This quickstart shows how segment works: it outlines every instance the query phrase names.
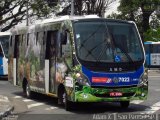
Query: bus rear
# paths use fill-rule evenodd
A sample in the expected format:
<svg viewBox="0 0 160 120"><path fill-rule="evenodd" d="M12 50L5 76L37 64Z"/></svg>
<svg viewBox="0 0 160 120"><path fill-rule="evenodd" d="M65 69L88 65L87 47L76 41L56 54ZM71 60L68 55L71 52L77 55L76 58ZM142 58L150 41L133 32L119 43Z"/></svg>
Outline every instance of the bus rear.
<svg viewBox="0 0 160 120"><path fill-rule="evenodd" d="M10 33L8 32L0 32L0 76L3 77L7 77L8 73L8 55L9 43Z"/></svg>
<svg viewBox="0 0 160 120"><path fill-rule="evenodd" d="M146 55L146 66L149 68L160 68L160 42L146 41L148 42L144 42L145 51Z"/></svg>

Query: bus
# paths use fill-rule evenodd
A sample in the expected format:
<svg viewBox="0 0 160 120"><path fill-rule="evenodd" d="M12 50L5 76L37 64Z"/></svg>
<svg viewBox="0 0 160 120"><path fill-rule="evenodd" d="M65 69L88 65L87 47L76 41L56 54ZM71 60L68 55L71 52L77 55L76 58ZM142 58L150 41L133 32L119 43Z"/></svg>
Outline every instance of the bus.
<svg viewBox="0 0 160 120"><path fill-rule="evenodd" d="M160 68L160 42L147 41L145 42L144 43L145 50L146 54L146 66L149 68Z"/></svg>
<svg viewBox="0 0 160 120"><path fill-rule="evenodd" d="M7 78L8 74L8 52L9 46L10 32L0 32L0 77L3 78L1 77L6 78Z"/></svg>
<svg viewBox="0 0 160 120"><path fill-rule="evenodd" d="M64 105L66 110L72 110L74 103L83 102L118 102L122 108L127 108L129 105L131 100L144 100L147 98L148 90L148 78L144 67L145 57L145 53L140 35L134 22L101 18L94 16L63 16L46 20L31 26L25 27L19 27L11 30L12 36L10 40L9 47L9 80L15 85L22 86L23 90L27 97L32 97L36 92L58 98L58 103Z"/></svg>

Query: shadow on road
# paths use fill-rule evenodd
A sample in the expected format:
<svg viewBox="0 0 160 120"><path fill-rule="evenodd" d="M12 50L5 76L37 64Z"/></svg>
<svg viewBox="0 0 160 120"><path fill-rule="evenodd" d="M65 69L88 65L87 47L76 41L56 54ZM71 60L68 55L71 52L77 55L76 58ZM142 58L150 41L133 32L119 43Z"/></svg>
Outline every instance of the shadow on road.
<svg viewBox="0 0 160 120"><path fill-rule="evenodd" d="M119 102L102 102L104 103L100 102L102 103L74 103L73 106L73 110L70 112L77 114L88 114L105 113L105 112L112 113L128 113L137 112L137 113L141 111L143 111L147 108L149 107L144 105L138 104L140 105L134 104L130 104L129 108L125 109L121 108ZM37 102L41 102L51 106L58 107L60 109L65 109L64 106L60 105L58 105L57 98L48 97L48 96L37 93L36 93L32 99L33 100ZM26 98L24 94L22 93L24 92L15 92L12 94L18 95L16 96L20 96L25 99Z"/></svg>

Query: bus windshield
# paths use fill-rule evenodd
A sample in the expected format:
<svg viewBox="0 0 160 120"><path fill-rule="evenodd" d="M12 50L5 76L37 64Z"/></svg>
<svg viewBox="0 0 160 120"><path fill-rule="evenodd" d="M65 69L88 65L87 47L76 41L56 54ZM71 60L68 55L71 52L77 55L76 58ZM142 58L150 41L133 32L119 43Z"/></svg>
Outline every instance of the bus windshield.
<svg viewBox="0 0 160 120"><path fill-rule="evenodd" d="M144 59L144 56L142 46L136 29L134 24L122 22L108 21L80 21L74 23L75 37L75 41L78 58L84 61L101 62L134 62L139 61Z"/></svg>
<svg viewBox="0 0 160 120"><path fill-rule="evenodd" d="M2 45L4 53L6 58L8 58L8 54L9 44L9 40L10 36L8 35L4 36L0 36L0 42Z"/></svg>

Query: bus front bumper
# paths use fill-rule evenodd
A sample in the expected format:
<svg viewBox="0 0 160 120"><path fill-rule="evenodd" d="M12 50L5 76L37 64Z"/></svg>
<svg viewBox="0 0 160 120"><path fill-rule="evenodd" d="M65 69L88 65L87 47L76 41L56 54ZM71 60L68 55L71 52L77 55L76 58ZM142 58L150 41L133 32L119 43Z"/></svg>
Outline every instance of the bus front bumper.
<svg viewBox="0 0 160 120"><path fill-rule="evenodd" d="M131 87L129 88L116 88L112 89L104 88L92 88L87 86L83 86L82 90L78 91L75 92L75 102L106 102L123 101L140 100L146 100L147 98L148 90L148 86ZM111 96L111 93L121 93L121 95L119 96Z"/></svg>

